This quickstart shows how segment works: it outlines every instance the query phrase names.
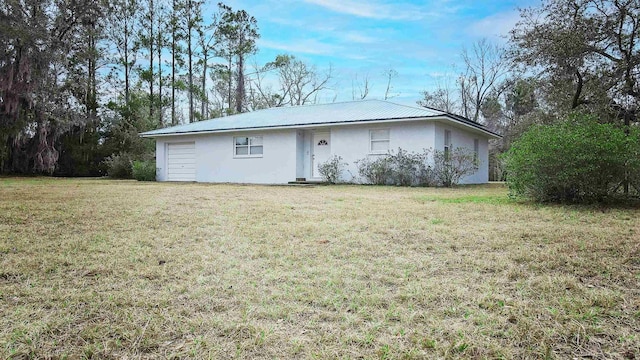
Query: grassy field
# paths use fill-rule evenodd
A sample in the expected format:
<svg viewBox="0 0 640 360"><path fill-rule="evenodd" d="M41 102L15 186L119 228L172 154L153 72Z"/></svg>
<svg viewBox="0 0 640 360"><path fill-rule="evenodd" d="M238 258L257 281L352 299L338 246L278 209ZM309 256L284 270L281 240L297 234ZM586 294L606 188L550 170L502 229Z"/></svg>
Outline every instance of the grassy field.
<svg viewBox="0 0 640 360"><path fill-rule="evenodd" d="M559 358L636 359L640 357L640 210L531 205L509 201L505 187L493 186L441 189L351 186L294 187L151 183L89 179L0 178L0 358L379 358L383 359L464 358Z"/></svg>

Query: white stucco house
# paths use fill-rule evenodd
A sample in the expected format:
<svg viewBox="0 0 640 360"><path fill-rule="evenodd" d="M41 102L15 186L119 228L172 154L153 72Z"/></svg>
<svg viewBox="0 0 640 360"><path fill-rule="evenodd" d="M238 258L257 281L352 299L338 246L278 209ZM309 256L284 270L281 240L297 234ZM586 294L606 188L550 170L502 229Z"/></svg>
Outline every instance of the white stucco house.
<svg viewBox="0 0 640 360"><path fill-rule="evenodd" d="M285 184L294 181L307 181L322 180L317 167L334 155L340 155L348 165L343 177L359 174L355 162L366 157L377 157L399 148L412 152L421 152L425 149L437 149L466 147L475 152L482 163L476 172L461 181L468 184L488 182L488 139L500 137L474 121L459 116L431 109L407 106L381 100L365 100L327 104L273 108L145 132L141 136L156 139L157 181L180 181ZM359 179L344 178L345 182Z"/></svg>

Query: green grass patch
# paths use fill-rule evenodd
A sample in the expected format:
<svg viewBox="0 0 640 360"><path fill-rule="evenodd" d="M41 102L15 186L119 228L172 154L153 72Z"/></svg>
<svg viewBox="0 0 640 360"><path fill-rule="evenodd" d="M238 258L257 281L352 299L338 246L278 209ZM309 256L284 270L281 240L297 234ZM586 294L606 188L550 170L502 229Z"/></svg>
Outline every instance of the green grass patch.
<svg viewBox="0 0 640 360"><path fill-rule="evenodd" d="M517 202L505 195L497 196L492 195L488 196L477 195L459 196L447 197L426 195L422 195L415 198L421 202L437 202L449 204L464 204L468 203L473 204L491 204L498 205L513 204Z"/></svg>

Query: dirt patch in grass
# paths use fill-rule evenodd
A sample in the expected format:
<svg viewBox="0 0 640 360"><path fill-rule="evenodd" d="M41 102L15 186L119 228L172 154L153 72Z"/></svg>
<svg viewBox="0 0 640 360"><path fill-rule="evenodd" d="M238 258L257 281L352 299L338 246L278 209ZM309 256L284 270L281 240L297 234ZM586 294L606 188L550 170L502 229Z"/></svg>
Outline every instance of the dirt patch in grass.
<svg viewBox="0 0 640 360"><path fill-rule="evenodd" d="M128 181L0 178L0 357L31 358L384 358L640 358L640 222L638 210L531 206L510 201L501 186L435 189L355 186L289 187L149 183Z"/></svg>

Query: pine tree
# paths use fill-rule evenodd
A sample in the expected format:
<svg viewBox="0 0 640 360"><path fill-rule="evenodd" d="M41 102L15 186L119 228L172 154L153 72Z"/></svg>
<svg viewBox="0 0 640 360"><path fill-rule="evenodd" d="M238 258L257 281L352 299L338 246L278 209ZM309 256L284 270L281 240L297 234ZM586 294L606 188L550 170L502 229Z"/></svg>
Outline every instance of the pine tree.
<svg viewBox="0 0 640 360"><path fill-rule="evenodd" d="M219 11L217 18L215 36L218 41L216 44L216 55L226 59L228 63L228 68L229 76L232 72L232 63L235 58L236 64L236 72L235 111L239 113L244 110L245 88L245 79L244 64L247 55L252 54L256 52L256 41L259 37L257 21L254 17L249 15L246 11L242 10L235 11L230 7L222 3L218 3ZM229 78L229 111L232 111L232 90L231 75Z"/></svg>

